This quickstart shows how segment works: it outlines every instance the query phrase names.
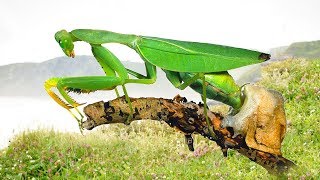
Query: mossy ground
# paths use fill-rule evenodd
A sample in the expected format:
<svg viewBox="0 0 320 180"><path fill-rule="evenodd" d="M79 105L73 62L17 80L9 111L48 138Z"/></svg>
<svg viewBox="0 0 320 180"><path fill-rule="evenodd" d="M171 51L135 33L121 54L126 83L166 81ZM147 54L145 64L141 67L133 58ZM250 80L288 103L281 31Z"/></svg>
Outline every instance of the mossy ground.
<svg viewBox="0 0 320 180"><path fill-rule="evenodd" d="M221 151L215 144L199 136L195 136L195 153L189 152L182 134L176 132L165 124L149 121L141 121L141 123L134 123L130 126L118 125L113 125L101 128L84 136L78 134L60 133L49 130L41 130L25 132L15 137L8 148L0 151L0 179L30 179L34 177L42 179L90 179L94 178L103 179L259 179L274 179L278 178L289 179L320 179L320 174L320 92L320 60L309 61L296 59L272 63L263 68L263 78L258 84L280 91L286 98L285 107L289 124L287 133L282 146L283 156L297 163L297 168L280 177L269 175L263 168L234 151L229 151L227 159L223 157Z"/></svg>

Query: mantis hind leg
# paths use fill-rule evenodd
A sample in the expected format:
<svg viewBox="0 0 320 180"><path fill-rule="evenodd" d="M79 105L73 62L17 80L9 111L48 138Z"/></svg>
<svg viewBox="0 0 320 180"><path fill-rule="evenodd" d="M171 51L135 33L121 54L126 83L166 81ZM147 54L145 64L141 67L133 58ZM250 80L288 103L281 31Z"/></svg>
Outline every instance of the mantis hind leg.
<svg viewBox="0 0 320 180"><path fill-rule="evenodd" d="M236 109L240 108L241 104L240 97L240 88L235 82L231 75L227 71L214 73L204 74L204 81L199 74L184 72L178 72L163 70L165 72L168 79L176 88L183 89L189 86L191 88L200 94L203 94L203 84L206 84L206 88L207 98L221 102L231 106Z"/></svg>
<svg viewBox="0 0 320 180"><path fill-rule="evenodd" d="M202 98L204 105L204 112L206 120L207 126L208 126L208 130L212 138L216 138L216 136L213 131L212 128L212 124L208 117L207 112L207 89L204 73L199 73L195 74L189 78L184 78L184 79L181 77L179 72L175 72L166 70L164 70L165 73L170 82L177 88L182 89L184 89L189 86L196 82L198 79L202 80Z"/></svg>
<svg viewBox="0 0 320 180"><path fill-rule="evenodd" d="M241 107L241 102L239 94L240 90L238 84L237 86L232 77L226 72L220 72L207 74L201 73L196 74L194 73L187 73L164 70L168 79L176 88L183 89L189 86L198 93L202 94L202 98L204 105L204 114L206 114L206 120L209 127L209 131L212 137L216 137L215 136L211 128L211 124L207 116L207 98L219 101L227 104L231 106L236 110Z"/></svg>
<svg viewBox="0 0 320 180"><path fill-rule="evenodd" d="M203 94L204 90L203 89L203 85L205 82L206 86L206 92L207 98L221 102L230 106L233 108L234 112L236 112L241 108L242 104L242 102L240 98L240 88L235 82L231 75L228 72L224 71L226 72L221 72L206 74L204 75L205 79L204 81L200 79L198 79L192 83L190 85L191 88L200 94ZM182 81L189 80L193 77L193 73L179 73L179 77Z"/></svg>
<svg viewBox="0 0 320 180"><path fill-rule="evenodd" d="M175 87L181 90L183 90L187 87L191 85L195 82L200 78L200 73L195 74L193 73L189 73L187 74L191 75L186 78L182 78L181 73L179 72L171 71L163 69L163 70L166 74L167 79L171 82L174 86Z"/></svg>
<svg viewBox="0 0 320 180"><path fill-rule="evenodd" d="M213 131L213 129L212 125L211 120L209 120L207 113L207 107L208 109L207 102L207 90L205 78L204 74L201 73L200 76L202 80L203 84L202 82L202 89L203 93L202 94L202 98L204 105L204 112L206 120L207 126L208 126L208 130L212 138L216 139L217 138Z"/></svg>

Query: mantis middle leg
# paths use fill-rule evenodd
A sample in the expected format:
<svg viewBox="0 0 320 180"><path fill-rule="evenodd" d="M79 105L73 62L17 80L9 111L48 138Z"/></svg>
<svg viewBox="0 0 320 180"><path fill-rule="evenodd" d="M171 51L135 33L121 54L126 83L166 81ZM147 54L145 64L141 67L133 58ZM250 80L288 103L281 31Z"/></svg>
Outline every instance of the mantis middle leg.
<svg viewBox="0 0 320 180"><path fill-rule="evenodd" d="M143 75L132 70L128 69L127 68L128 73L137 78L138 79L129 79L125 81L128 83L132 83L147 84L151 84L155 83L157 75L156 67L150 63L149 62L145 62L146 76Z"/></svg>

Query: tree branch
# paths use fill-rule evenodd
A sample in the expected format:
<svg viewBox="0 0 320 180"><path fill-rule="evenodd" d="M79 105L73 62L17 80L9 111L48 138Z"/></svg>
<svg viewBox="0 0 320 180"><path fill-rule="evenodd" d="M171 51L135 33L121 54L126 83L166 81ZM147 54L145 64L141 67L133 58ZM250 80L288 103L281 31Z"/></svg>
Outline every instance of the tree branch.
<svg viewBox="0 0 320 180"><path fill-rule="evenodd" d="M166 122L169 126L177 128L185 134L186 141L190 150L194 151L192 134L197 133L207 138L216 142L221 148L224 155L226 157L228 148L237 150L240 153L265 168L269 173L276 174L285 172L295 164L280 155L276 155L254 149L248 147L243 136L239 135L235 137L232 137L234 133L232 128L221 128L221 123L223 118L220 114L208 111L207 115L211 120L216 137L212 137L209 132L204 113L204 108L203 104L197 104L193 102L187 102L187 98L185 98L178 95L172 99L154 98L130 98L134 111L133 118L127 122L130 111L129 107L124 97L122 97L106 102L101 101L88 105L83 109L87 117L87 121L83 122L82 127L88 130L103 124L122 123L129 124L135 120L148 119L162 121Z"/></svg>

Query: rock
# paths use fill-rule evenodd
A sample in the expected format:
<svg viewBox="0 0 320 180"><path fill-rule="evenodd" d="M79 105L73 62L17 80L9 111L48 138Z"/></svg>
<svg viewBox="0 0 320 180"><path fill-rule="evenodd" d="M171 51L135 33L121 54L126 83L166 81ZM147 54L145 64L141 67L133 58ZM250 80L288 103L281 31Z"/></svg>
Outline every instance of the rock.
<svg viewBox="0 0 320 180"><path fill-rule="evenodd" d="M234 131L234 137L240 134L245 137L245 140L248 147L256 149L274 154L281 155L281 144L285 134L286 130L286 119L284 107L284 100L282 96L279 92L254 85L248 84L243 87L242 91L243 95L244 103L240 110L237 114L233 116L229 115L224 119L222 123L222 127L232 127Z"/></svg>

